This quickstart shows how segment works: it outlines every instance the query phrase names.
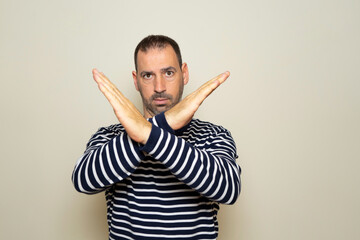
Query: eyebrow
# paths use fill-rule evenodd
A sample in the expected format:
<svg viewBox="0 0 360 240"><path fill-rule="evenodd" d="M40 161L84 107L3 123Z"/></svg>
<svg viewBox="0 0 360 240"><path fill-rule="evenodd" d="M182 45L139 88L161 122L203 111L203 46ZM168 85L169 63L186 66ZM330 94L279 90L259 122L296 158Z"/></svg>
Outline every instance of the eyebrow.
<svg viewBox="0 0 360 240"><path fill-rule="evenodd" d="M171 66L161 69L161 72L166 72L171 70L172 71L176 72L176 68L175 68Z"/></svg>
<svg viewBox="0 0 360 240"><path fill-rule="evenodd" d="M140 74L140 76L143 76L148 74L152 74L155 72L149 71L142 71Z"/></svg>
<svg viewBox="0 0 360 240"><path fill-rule="evenodd" d="M171 66L168 67L164 68L163 67L160 71L163 73L168 71L172 71L177 72L176 68ZM154 72L152 71L142 71L140 74L140 76L143 76L147 74L154 74Z"/></svg>

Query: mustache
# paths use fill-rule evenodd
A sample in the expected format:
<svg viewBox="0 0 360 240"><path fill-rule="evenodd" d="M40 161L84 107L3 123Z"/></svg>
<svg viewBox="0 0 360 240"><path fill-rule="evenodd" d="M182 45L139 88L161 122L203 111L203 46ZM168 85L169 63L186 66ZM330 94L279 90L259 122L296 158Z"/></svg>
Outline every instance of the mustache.
<svg viewBox="0 0 360 240"><path fill-rule="evenodd" d="M154 93L150 98L151 102L152 101L157 98L160 98L172 100L172 96L164 92L160 92L162 93Z"/></svg>

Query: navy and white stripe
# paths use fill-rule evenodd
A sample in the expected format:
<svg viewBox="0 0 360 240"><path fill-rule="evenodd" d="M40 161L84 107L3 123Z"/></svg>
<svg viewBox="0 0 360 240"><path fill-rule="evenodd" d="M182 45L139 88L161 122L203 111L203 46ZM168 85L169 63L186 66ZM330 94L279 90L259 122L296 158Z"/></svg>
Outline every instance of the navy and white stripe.
<svg viewBox="0 0 360 240"><path fill-rule="evenodd" d="M235 202L240 192L240 168L235 161L237 157L235 145L230 133L220 126L194 119L185 127L174 132L167 123L163 113L149 120L154 124L148 141L144 147L131 140L126 133L123 127L119 124L104 128L100 128L98 132L92 136L83 155L78 161L73 172L72 179L76 190L84 193L91 194L106 190L106 196L108 211L109 239L216 239L218 231L217 212L219 208L218 203L231 204Z"/></svg>

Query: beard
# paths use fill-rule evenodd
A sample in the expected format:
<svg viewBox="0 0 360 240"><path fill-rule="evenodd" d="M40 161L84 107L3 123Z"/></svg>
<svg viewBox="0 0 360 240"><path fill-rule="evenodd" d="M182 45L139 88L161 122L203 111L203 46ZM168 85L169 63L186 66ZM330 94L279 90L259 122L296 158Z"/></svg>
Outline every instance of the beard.
<svg viewBox="0 0 360 240"><path fill-rule="evenodd" d="M178 93L175 97L171 95L164 92L159 93L155 93L148 99L144 98L144 97L141 91L140 90L140 94L142 98L144 109L144 111L147 111L152 117L157 115L170 109L178 103L181 99L183 91L183 86L181 86ZM167 99L169 103L167 104L157 105L154 100L158 98L165 99Z"/></svg>

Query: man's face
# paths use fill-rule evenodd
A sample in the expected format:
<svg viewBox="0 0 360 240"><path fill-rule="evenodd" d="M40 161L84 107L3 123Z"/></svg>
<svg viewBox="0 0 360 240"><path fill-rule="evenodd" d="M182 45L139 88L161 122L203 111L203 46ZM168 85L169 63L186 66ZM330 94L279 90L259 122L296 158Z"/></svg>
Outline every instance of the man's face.
<svg viewBox="0 0 360 240"><path fill-rule="evenodd" d="M161 49L157 48L153 48L149 49L145 52L139 51L137 55L137 65L138 67L137 72L133 71L133 77L135 86L141 95L143 103L144 116L148 118L152 117L171 108L181 100L184 86L188 81L188 70L185 62L180 68L176 54L171 46L167 45L166 47Z"/></svg>

